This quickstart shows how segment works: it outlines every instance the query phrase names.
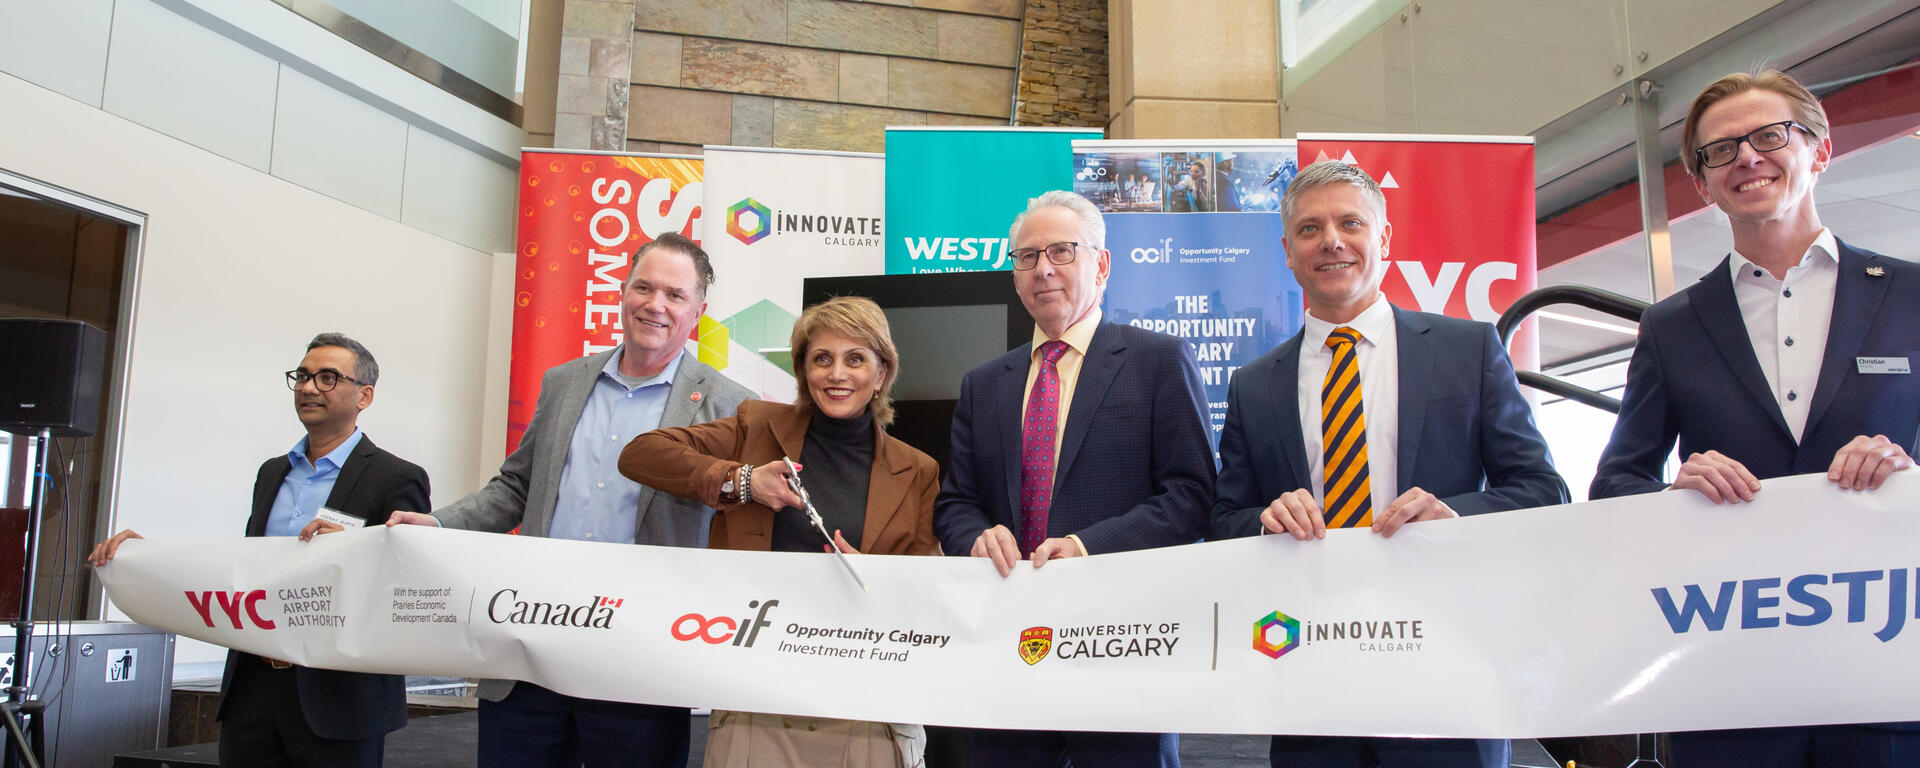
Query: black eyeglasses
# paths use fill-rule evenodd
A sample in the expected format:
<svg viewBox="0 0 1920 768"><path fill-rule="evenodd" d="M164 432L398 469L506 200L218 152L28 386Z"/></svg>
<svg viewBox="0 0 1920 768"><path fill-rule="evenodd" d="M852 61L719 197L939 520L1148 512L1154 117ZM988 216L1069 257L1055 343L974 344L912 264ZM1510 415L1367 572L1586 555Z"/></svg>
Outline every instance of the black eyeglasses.
<svg viewBox="0 0 1920 768"><path fill-rule="evenodd" d="M368 384L331 368L314 373L298 369L287 371L285 377L289 390L297 391L299 387L309 381L313 381L318 389L323 392L329 392L336 388L340 380L345 380L361 386L369 386Z"/></svg>
<svg viewBox="0 0 1920 768"><path fill-rule="evenodd" d="M1011 252L1014 270L1022 271L1031 270L1037 267L1040 254L1044 253L1051 264L1058 265L1066 265L1074 262L1080 244L1076 242L1057 242L1043 248L1032 248L1018 249Z"/></svg>
<svg viewBox="0 0 1920 768"><path fill-rule="evenodd" d="M1695 150L1696 158L1703 168L1715 168L1724 166L1734 161L1739 153L1739 146L1743 141L1759 152L1772 152L1787 146L1793 129L1800 129L1813 137L1815 133L1792 119L1762 126L1743 136L1719 140L1705 144Z"/></svg>

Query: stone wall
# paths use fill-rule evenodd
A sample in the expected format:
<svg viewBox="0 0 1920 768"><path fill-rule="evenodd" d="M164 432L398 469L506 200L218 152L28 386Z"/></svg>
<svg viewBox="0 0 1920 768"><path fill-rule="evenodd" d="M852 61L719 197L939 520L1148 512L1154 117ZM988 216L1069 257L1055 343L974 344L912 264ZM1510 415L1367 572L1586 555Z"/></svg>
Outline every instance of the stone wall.
<svg viewBox="0 0 1920 768"><path fill-rule="evenodd" d="M584 81L572 103L582 108L624 106L624 148L633 151L695 152L704 144L883 152L885 126L933 124L1004 125L1010 121L1024 7L1023 0L621 0L614 2L567 1L570 22L577 6L630 6L633 16L626 75L617 85ZM589 42L584 46L586 77L597 77L618 56ZM568 136L567 50L563 47L558 137ZM602 122L588 120L574 135L600 149ZM568 25L568 33L588 32L591 25Z"/></svg>
<svg viewBox="0 0 1920 768"><path fill-rule="evenodd" d="M1102 127L1107 123L1109 86L1107 16L1107 0L1027 0L1023 23L1025 33L1022 43L1017 123L1021 125Z"/></svg>

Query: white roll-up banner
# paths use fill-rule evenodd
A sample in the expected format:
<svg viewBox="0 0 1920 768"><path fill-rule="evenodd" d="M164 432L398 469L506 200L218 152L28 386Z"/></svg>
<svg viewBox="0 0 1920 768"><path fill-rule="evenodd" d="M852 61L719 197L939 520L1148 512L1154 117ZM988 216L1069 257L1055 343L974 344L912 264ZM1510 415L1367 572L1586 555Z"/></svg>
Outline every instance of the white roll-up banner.
<svg viewBox="0 0 1920 768"><path fill-rule="evenodd" d="M1920 625L1920 489L1920 472L1900 471L1877 492L1843 492L1817 474L1769 481L1753 503L1715 506L1685 491L1413 524L1387 540L1366 530L1335 530L1318 542L1266 536L1024 565L1003 579L983 558L853 556L871 591L864 593L830 555L695 550L578 542L411 527L361 529L302 542L289 538L128 542L100 573L114 602L135 620L189 637L305 665L362 671L522 679L576 696L669 705L976 727L1115 731L1486 737L1533 737L1920 719Z"/></svg>

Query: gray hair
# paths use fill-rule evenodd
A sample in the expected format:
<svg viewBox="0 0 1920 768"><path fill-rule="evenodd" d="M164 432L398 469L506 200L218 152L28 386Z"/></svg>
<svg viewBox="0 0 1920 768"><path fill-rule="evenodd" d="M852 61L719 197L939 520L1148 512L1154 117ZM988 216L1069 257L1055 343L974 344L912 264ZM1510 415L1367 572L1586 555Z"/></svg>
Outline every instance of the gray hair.
<svg viewBox="0 0 1920 768"><path fill-rule="evenodd" d="M353 377L368 386L374 386L379 376L379 367L372 353L361 343L343 334L335 332L317 334L307 346L307 351L329 346L347 349L355 355L355 371Z"/></svg>
<svg viewBox="0 0 1920 768"><path fill-rule="evenodd" d="M1015 217L1010 228L1009 239L1017 242L1021 228L1030 214L1042 209L1052 207L1066 208L1080 219L1082 235L1090 242L1081 243L1097 249L1104 248L1106 229L1103 217L1097 207L1083 196L1069 190L1051 190L1028 200L1026 209Z"/></svg>
<svg viewBox="0 0 1920 768"><path fill-rule="evenodd" d="M1281 208L1283 225L1290 232L1295 207L1299 197L1310 191L1321 187L1345 184L1361 191L1376 219L1375 226L1387 223L1385 198L1380 188L1372 178L1357 166L1337 161L1328 160L1314 163L1301 170L1289 183L1282 197Z"/></svg>

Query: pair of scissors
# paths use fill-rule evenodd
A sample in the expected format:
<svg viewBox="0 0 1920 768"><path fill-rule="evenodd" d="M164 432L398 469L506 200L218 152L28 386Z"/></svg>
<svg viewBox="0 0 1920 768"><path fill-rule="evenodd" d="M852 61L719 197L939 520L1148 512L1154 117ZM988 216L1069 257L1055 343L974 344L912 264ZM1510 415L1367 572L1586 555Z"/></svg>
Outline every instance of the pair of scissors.
<svg viewBox="0 0 1920 768"><path fill-rule="evenodd" d="M787 477L787 484L802 501L804 510L813 526L826 540L828 547L838 558L841 563L863 591L870 591L846 554L839 549L831 533L826 530L823 519L812 502L800 479L798 466L790 458L782 456L791 471Z"/></svg>

